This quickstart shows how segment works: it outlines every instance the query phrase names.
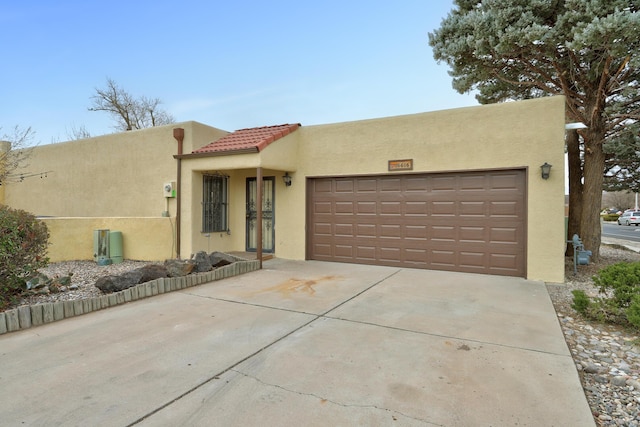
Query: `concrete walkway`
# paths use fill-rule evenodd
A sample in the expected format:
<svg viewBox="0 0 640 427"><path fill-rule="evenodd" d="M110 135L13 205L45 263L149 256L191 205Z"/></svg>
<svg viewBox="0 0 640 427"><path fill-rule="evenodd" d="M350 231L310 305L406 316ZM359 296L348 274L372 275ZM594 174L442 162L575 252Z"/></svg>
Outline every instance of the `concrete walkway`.
<svg viewBox="0 0 640 427"><path fill-rule="evenodd" d="M316 426L595 426L544 283L515 278L332 263L272 260L265 262L262 270L34 328L0 336L0 423L4 426L44 425L157 426L276 426L293 425Z"/></svg>

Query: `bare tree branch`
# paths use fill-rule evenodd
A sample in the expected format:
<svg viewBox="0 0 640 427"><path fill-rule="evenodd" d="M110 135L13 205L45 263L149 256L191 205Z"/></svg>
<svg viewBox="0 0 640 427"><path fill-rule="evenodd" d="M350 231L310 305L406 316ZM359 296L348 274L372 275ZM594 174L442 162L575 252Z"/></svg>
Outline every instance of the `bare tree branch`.
<svg viewBox="0 0 640 427"><path fill-rule="evenodd" d="M7 182L13 182L21 180L19 170L28 166L27 161L31 154L34 143L35 133L31 127L24 128L16 125L7 133L0 134L0 141L4 141L9 143L8 151L0 150L0 184ZM0 127L0 132L3 130Z"/></svg>
<svg viewBox="0 0 640 427"><path fill-rule="evenodd" d="M175 122L175 118L158 106L163 102L158 98L148 98L143 96L137 99L118 85L113 79L107 77L106 87L102 89L96 88L96 94L91 97L92 101L92 105L87 109L90 111L103 111L109 113L116 123L114 128L119 131L126 131L135 129L139 129L168 124Z"/></svg>

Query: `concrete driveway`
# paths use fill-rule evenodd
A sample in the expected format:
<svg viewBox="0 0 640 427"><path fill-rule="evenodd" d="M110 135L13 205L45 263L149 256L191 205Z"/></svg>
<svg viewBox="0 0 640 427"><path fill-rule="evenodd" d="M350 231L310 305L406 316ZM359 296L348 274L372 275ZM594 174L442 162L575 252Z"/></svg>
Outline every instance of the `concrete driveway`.
<svg viewBox="0 0 640 427"><path fill-rule="evenodd" d="M339 426L584 426L595 425L544 283L515 278L333 263L273 260L259 271L139 301L63 321L0 336L0 424L8 426L40 425L99 426L258 426L271 425Z"/></svg>

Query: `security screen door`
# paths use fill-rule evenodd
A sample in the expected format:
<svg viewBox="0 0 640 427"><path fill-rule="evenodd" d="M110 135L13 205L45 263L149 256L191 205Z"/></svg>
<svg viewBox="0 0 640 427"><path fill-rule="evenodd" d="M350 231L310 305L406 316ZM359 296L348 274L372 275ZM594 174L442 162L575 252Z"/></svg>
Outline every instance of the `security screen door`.
<svg viewBox="0 0 640 427"><path fill-rule="evenodd" d="M262 227L263 244L262 248L263 252L270 253L274 253L274 206L275 196L274 177L263 177L263 192L262 215L263 222ZM247 197L246 210L246 251L257 251L257 180L254 176L253 178L247 178L247 189L246 193Z"/></svg>

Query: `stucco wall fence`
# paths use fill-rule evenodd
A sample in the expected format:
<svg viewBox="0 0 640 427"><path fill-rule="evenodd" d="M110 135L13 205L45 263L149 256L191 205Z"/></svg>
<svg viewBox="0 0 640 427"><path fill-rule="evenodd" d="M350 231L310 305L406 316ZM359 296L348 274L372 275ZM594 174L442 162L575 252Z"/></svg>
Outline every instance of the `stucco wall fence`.
<svg viewBox="0 0 640 427"><path fill-rule="evenodd" d="M50 262L56 262L76 260L93 260L94 252L93 234L95 230L105 229L122 232L122 250L124 259L147 261L160 261L175 257L175 217L112 217L108 218L98 217L56 217L54 218L41 218L48 227L50 234L48 252Z"/></svg>

